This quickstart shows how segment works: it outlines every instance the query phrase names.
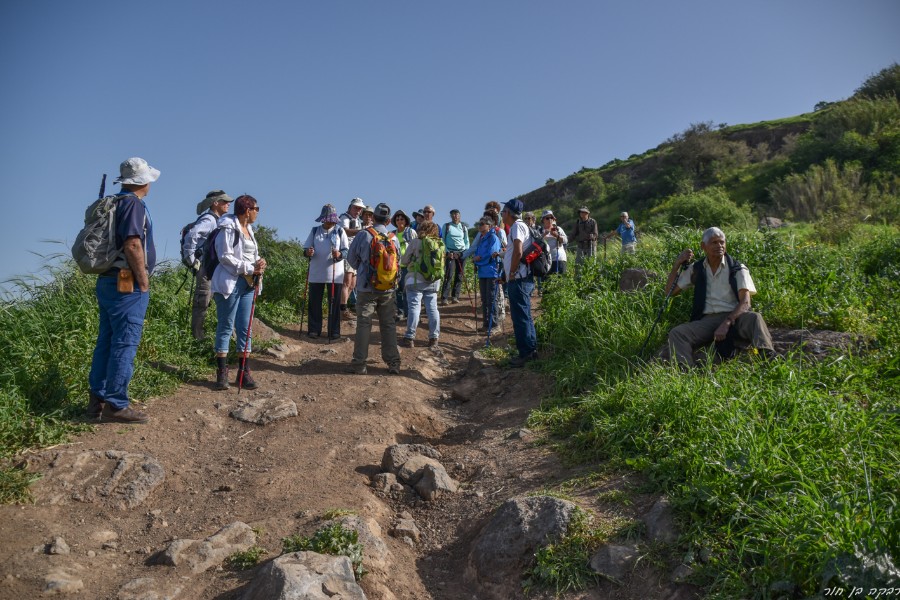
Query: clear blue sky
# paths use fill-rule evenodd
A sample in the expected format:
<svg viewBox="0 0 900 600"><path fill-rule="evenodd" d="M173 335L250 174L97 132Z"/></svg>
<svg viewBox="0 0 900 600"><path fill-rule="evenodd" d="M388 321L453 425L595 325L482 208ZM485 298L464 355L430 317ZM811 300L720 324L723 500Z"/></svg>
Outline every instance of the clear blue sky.
<svg viewBox="0 0 900 600"><path fill-rule="evenodd" d="M354 195L408 211L432 202L442 221L454 207L471 223L487 200L506 200L576 171L642 152L695 122L746 123L809 112L818 101L846 99L867 76L900 59L900 3L895 0L792 0L788 1L670 0L624 2L535 0L426 2L396 1L151 1L1 0L0 7L0 173L5 217L0 278L37 271L41 262L35 255L69 250L42 240L71 241L79 230L85 207L95 198L102 172L115 177L121 160L141 155L163 172L148 198L161 255L176 257L179 227L195 216L195 205L211 188L255 195L262 208L259 223L277 228L281 237L305 237L325 201L344 209Z"/></svg>

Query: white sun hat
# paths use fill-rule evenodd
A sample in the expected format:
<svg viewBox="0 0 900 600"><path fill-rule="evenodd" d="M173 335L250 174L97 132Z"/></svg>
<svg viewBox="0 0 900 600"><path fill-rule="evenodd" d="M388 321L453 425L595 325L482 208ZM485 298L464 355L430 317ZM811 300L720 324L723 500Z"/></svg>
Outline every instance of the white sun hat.
<svg viewBox="0 0 900 600"><path fill-rule="evenodd" d="M114 183L122 184L143 185L154 182L160 177L160 171L150 166L144 159L137 157L132 157L120 164L120 176L116 179Z"/></svg>

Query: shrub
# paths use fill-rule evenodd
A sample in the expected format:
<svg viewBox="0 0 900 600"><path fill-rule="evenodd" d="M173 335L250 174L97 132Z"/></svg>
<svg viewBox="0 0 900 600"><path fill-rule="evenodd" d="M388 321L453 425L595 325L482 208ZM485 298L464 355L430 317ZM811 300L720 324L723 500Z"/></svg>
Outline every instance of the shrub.
<svg viewBox="0 0 900 600"><path fill-rule="evenodd" d="M731 200L726 191L720 187L712 187L701 191L675 195L668 198L650 212L657 220L671 226L684 226L704 229L711 226L726 227L749 227L753 221L753 217L748 208L739 206Z"/></svg>
<svg viewBox="0 0 900 600"><path fill-rule="evenodd" d="M298 319L305 308L303 297L308 261L303 255L303 249L299 240L278 240L276 228L260 227L255 231L259 247L259 253L267 260L267 268L264 278L263 292L259 297L257 308L259 317L272 324L279 325Z"/></svg>
<svg viewBox="0 0 900 600"><path fill-rule="evenodd" d="M362 579L366 572L362 565L363 557L363 548L358 538L358 532L344 527L340 522L331 522L316 531L312 537L307 537L296 535L282 539L283 553L302 551L309 551L338 556L347 556L351 561L356 580Z"/></svg>
<svg viewBox="0 0 900 600"><path fill-rule="evenodd" d="M866 193L866 187L862 182L862 168L856 163L840 166L833 160L827 159L824 165L813 165L803 174L792 174L770 186L769 190L773 203L781 210L786 211L795 219L812 221L829 215L839 218L848 218L858 223L862 211Z"/></svg>
<svg viewBox="0 0 900 600"><path fill-rule="evenodd" d="M867 98L871 99L888 96L893 96L900 99L900 65L896 62L868 78L854 93L854 97Z"/></svg>

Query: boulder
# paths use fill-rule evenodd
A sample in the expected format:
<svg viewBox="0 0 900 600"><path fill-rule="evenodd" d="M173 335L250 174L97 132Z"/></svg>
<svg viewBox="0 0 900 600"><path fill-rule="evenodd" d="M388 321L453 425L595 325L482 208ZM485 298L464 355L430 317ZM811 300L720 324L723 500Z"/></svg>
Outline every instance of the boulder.
<svg viewBox="0 0 900 600"><path fill-rule="evenodd" d="M440 459L442 454L434 448L425 444L395 444L387 448L384 452L381 463L382 471L397 474L403 464L412 457L420 455L429 457L435 459Z"/></svg>
<svg viewBox="0 0 900 600"><path fill-rule="evenodd" d="M617 582L621 582L625 576L633 567L638 556L637 548L631 546L605 545L598 550L590 559L590 567L593 571L606 578Z"/></svg>
<svg viewBox="0 0 900 600"><path fill-rule="evenodd" d="M375 489L386 494L390 492L394 484L398 483L396 475L392 473L380 473L373 476L371 485Z"/></svg>
<svg viewBox="0 0 900 600"><path fill-rule="evenodd" d="M204 540L178 539L171 542L165 549L154 556L151 562L159 564L177 567L183 567L193 573L200 573L223 562L228 556L238 551L245 551L256 543L256 535L249 526L241 522L234 522L224 527L214 534Z"/></svg>
<svg viewBox="0 0 900 600"><path fill-rule="evenodd" d="M390 534L394 537L401 539L405 539L413 543L418 543L421 534L415 522L412 518L405 518L401 516L398 520L395 526L391 529Z"/></svg>
<svg viewBox="0 0 900 600"><path fill-rule="evenodd" d="M254 398L242 404L237 408L231 411L230 415L237 420L260 425L264 425L279 420L297 416L298 412L296 404L292 401L287 399L268 396L269 397Z"/></svg>
<svg viewBox="0 0 900 600"><path fill-rule="evenodd" d="M355 580L351 561L345 556L328 556L312 552L296 552L283 555L265 565L254 578L242 596L240 600L333 600L337 598L344 600L365 600L366 596Z"/></svg>
<svg viewBox="0 0 900 600"><path fill-rule="evenodd" d="M252 336L255 341L280 341L281 339L278 333L264 323L258 318L254 317L252 325Z"/></svg>
<svg viewBox="0 0 900 600"><path fill-rule="evenodd" d="M411 486L415 486L423 476L425 467L429 465L437 469L444 470L443 466L436 460L427 456L417 455L404 462L397 473L398 480Z"/></svg>
<svg viewBox="0 0 900 600"><path fill-rule="evenodd" d="M455 493L458 489L459 485L455 480L450 477L442 465L425 464L422 475L418 482L414 486L417 493L424 499L430 501L435 500L445 493Z"/></svg>
<svg viewBox="0 0 900 600"><path fill-rule="evenodd" d="M64 555L70 553L70 549L64 538L56 536L48 546L47 553L53 555Z"/></svg>
<svg viewBox="0 0 900 600"><path fill-rule="evenodd" d="M483 390L484 382L478 378L469 376L460 380L451 388L451 398L459 402L466 403L476 399L484 394Z"/></svg>
<svg viewBox="0 0 900 600"><path fill-rule="evenodd" d="M759 228L762 229L768 228L773 229L779 228L784 226L785 224L782 219L774 217L764 217L759 220Z"/></svg>
<svg viewBox="0 0 900 600"><path fill-rule="evenodd" d="M620 278L619 286L621 291L626 292L636 291L642 289L647 286L650 280L656 279L660 276L654 272L642 269L633 268L629 268L624 270Z"/></svg>
<svg viewBox="0 0 900 600"><path fill-rule="evenodd" d="M165 471L160 463L152 456L113 450L101 451L45 451L28 458L29 470L43 471L43 477L30 488L37 503L56 505L73 501L98 504L122 510L135 508L144 502L154 489L165 480Z"/></svg>
<svg viewBox="0 0 900 600"><path fill-rule="evenodd" d="M68 594L76 594L80 592L84 589L84 585L83 580L79 577L79 572L85 570L82 566L77 564L73 564L66 567L57 568L47 573L44 577L44 586L43 591L45 595Z"/></svg>
<svg viewBox="0 0 900 600"><path fill-rule="evenodd" d="M382 538L382 530L378 523L372 519L351 515L342 517L339 521L345 528L357 531L359 543L363 545L363 561L368 571L386 571L392 560L392 555Z"/></svg>
<svg viewBox="0 0 900 600"><path fill-rule="evenodd" d="M466 575L469 580L480 587L479 598L508 599L510 589L519 589L523 569L533 558L534 552L541 547L558 539L566 532L576 505L571 502L547 496L512 498L502 505L475 539L469 554Z"/></svg>

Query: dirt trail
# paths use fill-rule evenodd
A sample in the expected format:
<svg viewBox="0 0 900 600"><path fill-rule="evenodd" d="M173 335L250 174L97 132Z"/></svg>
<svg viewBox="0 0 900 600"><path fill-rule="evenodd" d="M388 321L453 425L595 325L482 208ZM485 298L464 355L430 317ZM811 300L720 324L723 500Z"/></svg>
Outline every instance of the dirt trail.
<svg viewBox="0 0 900 600"><path fill-rule="evenodd" d="M327 509L349 509L378 522L393 557L387 572L373 572L361 582L371 598L380 597L379 584L387 586L397 598L470 598L460 578L468 548L466 542L478 521L509 496L538 487L561 474L555 458L546 451L530 447L527 440L507 439L507 434L521 427L535 398L536 374L517 371L498 372L496 387L467 405L451 400L448 390L467 365L471 351L485 342L482 334L475 335L471 303L442 307L441 349L401 348L403 363L401 376L389 376L376 345L371 346L368 375L360 376L346 373L353 346L350 336L337 344L297 337L296 332L280 332L300 349L284 361L261 355L252 360L260 389L241 396L272 395L296 401L299 416L260 427L238 421L228 415L240 400L236 391L215 392L211 380L185 383L176 394L147 403L152 420L147 426L100 425L55 451L118 450L153 456L165 470L165 480L143 504L132 509L108 508L96 503L72 502L51 505L38 491L35 505L1 506L0 597L21 599L40 596L46 572L61 567L76 573L85 585L80 597L115 598L123 583L142 576L165 577L168 567L146 565L148 557L174 538L205 538L232 521L243 521L262 532L257 543L277 556L281 538L296 533L310 535ZM449 473L465 484L459 494L433 502L392 500L374 493L368 478L378 472L383 450L392 443L427 442L440 449ZM246 574L212 569L188 580L180 598L231 598L244 585ZM412 513L422 532L422 541L414 548L386 534L396 514L404 509ZM72 549L70 554L55 557L32 550L61 535ZM118 538L103 548L103 531L113 531ZM423 344L428 332L421 323L418 335ZM498 334L494 342L505 345L505 335ZM353 326L343 330L352 337Z"/></svg>

